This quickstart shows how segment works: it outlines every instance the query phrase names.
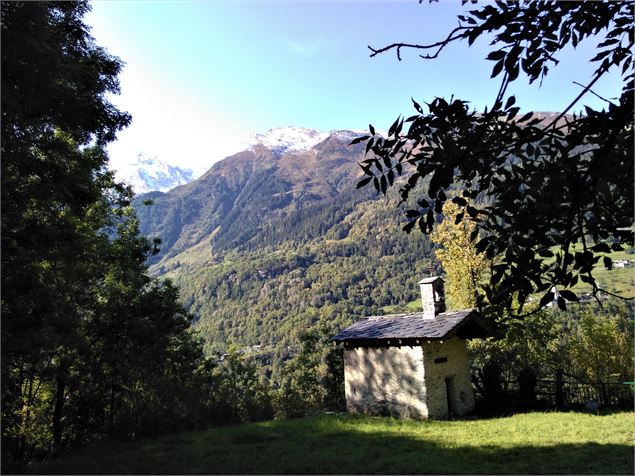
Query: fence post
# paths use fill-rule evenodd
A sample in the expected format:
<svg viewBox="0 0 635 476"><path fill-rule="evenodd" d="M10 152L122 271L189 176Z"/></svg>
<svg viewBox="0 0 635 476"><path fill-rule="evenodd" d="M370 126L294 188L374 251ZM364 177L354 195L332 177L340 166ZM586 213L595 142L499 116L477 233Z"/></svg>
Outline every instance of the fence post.
<svg viewBox="0 0 635 476"><path fill-rule="evenodd" d="M564 382L562 369L557 369L555 375L555 401L557 409L561 409L565 407Z"/></svg>

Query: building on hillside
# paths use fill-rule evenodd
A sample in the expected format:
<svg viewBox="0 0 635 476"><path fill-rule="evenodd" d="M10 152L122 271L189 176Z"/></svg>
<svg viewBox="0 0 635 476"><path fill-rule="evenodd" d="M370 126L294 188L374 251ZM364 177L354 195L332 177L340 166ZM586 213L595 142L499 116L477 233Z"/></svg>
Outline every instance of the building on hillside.
<svg viewBox="0 0 635 476"><path fill-rule="evenodd" d="M624 259L622 260L614 260L612 264L613 268L622 268L629 267L633 266L634 262L632 260Z"/></svg>
<svg viewBox="0 0 635 476"><path fill-rule="evenodd" d="M468 362L466 339L487 336L486 328L473 310L445 311L443 280L437 276L420 280L423 311L418 313L367 317L336 334L333 340L344 344L344 363L346 402L347 410L352 413L364 413L422 419L427 418L442 419L468 414L474 407L474 398Z"/></svg>

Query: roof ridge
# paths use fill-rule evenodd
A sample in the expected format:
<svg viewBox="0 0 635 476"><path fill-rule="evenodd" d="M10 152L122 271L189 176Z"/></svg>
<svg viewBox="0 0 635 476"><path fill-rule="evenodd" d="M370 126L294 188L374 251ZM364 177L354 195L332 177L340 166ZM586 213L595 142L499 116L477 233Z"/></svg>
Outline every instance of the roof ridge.
<svg viewBox="0 0 635 476"><path fill-rule="evenodd" d="M471 310L460 310L440 314L433 319L421 319L422 312L408 314L404 313L381 316L371 316L357 321L337 334L333 339L340 340L411 338L440 339L451 337L461 328L465 321L475 317L475 312Z"/></svg>
<svg viewBox="0 0 635 476"><path fill-rule="evenodd" d="M361 319L370 319L375 320L382 319L395 318L399 318L418 317L424 314L423 311L416 311L418 312L404 313L400 313L381 315L376 315L366 316ZM436 315L435 318L440 317L453 315L466 312L471 313L476 310L473 308L464 309L445 311Z"/></svg>

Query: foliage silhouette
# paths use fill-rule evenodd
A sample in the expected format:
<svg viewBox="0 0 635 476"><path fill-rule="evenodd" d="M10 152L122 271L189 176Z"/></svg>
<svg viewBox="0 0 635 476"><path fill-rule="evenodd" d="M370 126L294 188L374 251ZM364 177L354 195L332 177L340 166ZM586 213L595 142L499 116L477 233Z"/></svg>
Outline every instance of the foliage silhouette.
<svg viewBox="0 0 635 476"><path fill-rule="evenodd" d="M499 91L491 107L480 113L469 111L466 100L434 98L427 106L428 112L413 99L416 115L395 120L386 137L379 136L371 125L370 134L356 139L352 143L366 143L367 159L359 163L365 175L357 187L372 185L381 194L399 182L402 202L416 201L416 207L405 211L408 221L403 228L409 233L417 225L423 234L431 232L446 200L448 187L459 186L462 193L452 200L463 209L457 217L476 223L476 249L494 261L490 279L478 301L492 311L502 307L517 318L526 315L523 306L532 293L548 293L552 286L573 287L579 280L591 284L596 295L600 290L592 269L602 259L607 268L612 265L607 253L632 244L633 204L633 74L632 49L634 42L633 4L626 2L558 2L545 8L542 2L497 2L474 9L458 17L459 25L444 40L426 45L395 43L382 48L371 48L371 57L395 49L399 61L404 47L423 51L422 59L434 59L450 44L465 41L470 45L477 39L491 33L493 49L486 58L494 62L492 78L501 77ZM597 40L597 54L589 60L599 64L592 78L557 117L545 120L528 112L519 118L520 108L515 105L515 97L506 95L507 87L524 73L530 82L548 80L549 69L558 65L557 55L567 46ZM585 105L583 114L567 115L582 108L584 95L591 92L596 81L609 74L621 74L623 86L617 99L604 99L607 108L599 112ZM578 297L564 288L557 303L561 308ZM395 180L404 173L408 177L406 182ZM421 184L425 177L430 177L429 185ZM476 201L486 196L486 203Z"/></svg>

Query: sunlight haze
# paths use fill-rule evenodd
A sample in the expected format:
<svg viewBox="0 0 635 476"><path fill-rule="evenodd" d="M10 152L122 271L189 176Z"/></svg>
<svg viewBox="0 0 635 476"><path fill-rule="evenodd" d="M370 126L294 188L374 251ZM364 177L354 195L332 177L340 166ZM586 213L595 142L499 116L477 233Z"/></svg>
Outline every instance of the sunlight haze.
<svg viewBox="0 0 635 476"><path fill-rule="evenodd" d="M325 131L336 129L367 129L368 123L385 130L399 114L412 115L411 97L422 103L439 96L467 99L477 110L491 104L499 85L498 79L488 81L493 63L483 60L489 50L487 42L478 41L469 48L464 44L450 46L435 60L422 61L416 51L403 50L401 63L393 51L370 59L367 46L382 47L394 42L428 43L440 40L457 24L456 15L465 10L459 1L444 1L432 4L413 2L215 2L95 1L86 19L97 42L126 63L120 78L122 95L112 98L116 105L132 114L133 122L109 147L111 164L116 170L136 161L139 154L193 170L197 177L215 162L243 149L254 135L277 127L298 126ZM584 42L573 55L567 55L543 84L527 85L522 76L512 86L522 110L561 111L581 89L571 81L585 82L594 69ZM620 79L613 76L596 85L595 91L614 90ZM601 101L588 93L586 102L601 109Z"/></svg>

